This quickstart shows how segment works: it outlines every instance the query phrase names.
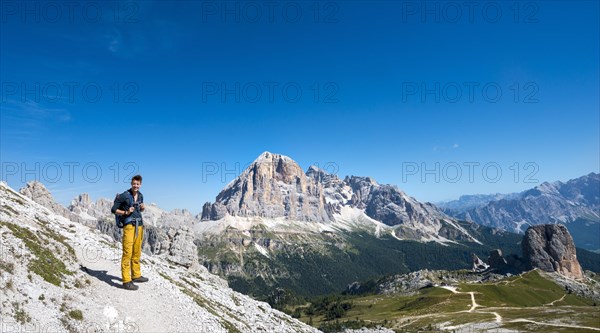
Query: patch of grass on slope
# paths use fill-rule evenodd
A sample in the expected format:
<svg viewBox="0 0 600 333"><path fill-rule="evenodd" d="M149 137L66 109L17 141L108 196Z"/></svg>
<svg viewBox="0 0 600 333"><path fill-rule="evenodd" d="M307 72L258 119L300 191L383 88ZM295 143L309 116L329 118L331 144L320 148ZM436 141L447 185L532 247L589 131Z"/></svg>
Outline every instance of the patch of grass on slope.
<svg viewBox="0 0 600 333"><path fill-rule="evenodd" d="M461 291L472 291L476 292L477 303L484 306L500 306L527 307L542 306L553 301L561 298L566 293L565 289L551 281L542 277L538 272L534 270L523 274L522 276L499 282L480 284L462 284L459 289ZM589 301L573 295L568 295L560 305L592 305Z"/></svg>
<svg viewBox="0 0 600 333"><path fill-rule="evenodd" d="M28 269L41 277L46 281L55 285L59 286L65 275L72 275L74 272L68 271L64 262L57 258L49 248L43 244L44 241L27 228L21 227L11 223L4 222L0 222L0 226L4 226L11 230L14 236L22 240L35 257L29 262Z"/></svg>
<svg viewBox="0 0 600 333"><path fill-rule="evenodd" d="M382 324L393 321L400 317L425 315L440 312L451 312L464 310L468 309L468 304L470 304L470 296L467 294L460 294L456 295L447 290L440 288L434 287L422 289L418 294L409 296L393 295L373 295L347 299L346 302L350 302L353 306L338 320L342 322L350 320L355 321L359 321L374 322ZM325 322L325 316L321 313L316 313L309 315L304 310L301 320L307 323L311 321L311 316L314 327L318 327Z"/></svg>
<svg viewBox="0 0 600 333"><path fill-rule="evenodd" d="M383 320L392 318L398 315L419 315L441 311L458 311L466 309L465 304L470 303L470 296L466 294L453 295L450 291L440 288L433 287L422 289L417 295L408 296L388 295L390 296L376 295L370 296L356 300L352 300L354 306L348 313L348 317L355 318L357 315L359 319L370 320Z"/></svg>

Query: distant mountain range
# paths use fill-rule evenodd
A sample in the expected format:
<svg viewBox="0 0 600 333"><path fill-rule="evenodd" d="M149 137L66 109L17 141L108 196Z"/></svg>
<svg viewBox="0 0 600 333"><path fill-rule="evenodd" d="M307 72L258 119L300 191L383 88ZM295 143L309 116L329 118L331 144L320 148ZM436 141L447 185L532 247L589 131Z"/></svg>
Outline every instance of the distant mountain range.
<svg viewBox="0 0 600 333"><path fill-rule="evenodd" d="M531 189L519 193L488 195L462 196L459 200L440 204L444 212L457 218L500 229L521 233L530 225L550 223L561 223L567 226L574 239L577 246L596 251L600 249L600 174L591 173L584 176L570 180L565 183L558 181L551 183L546 182Z"/></svg>
<svg viewBox="0 0 600 333"><path fill-rule="evenodd" d="M520 197L522 195L519 193L515 193L505 194L498 193L494 194L484 194L464 195L460 196L458 200L454 200L442 202L436 202L435 205L442 209L446 214L453 216L463 213L471 209L483 206L492 201L496 201L504 199L515 199Z"/></svg>

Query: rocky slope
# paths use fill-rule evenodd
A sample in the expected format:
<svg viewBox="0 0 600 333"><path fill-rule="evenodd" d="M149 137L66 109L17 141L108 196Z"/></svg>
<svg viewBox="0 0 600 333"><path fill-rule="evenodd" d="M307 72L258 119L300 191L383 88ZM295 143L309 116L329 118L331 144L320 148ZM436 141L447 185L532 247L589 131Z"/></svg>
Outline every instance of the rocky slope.
<svg viewBox="0 0 600 333"><path fill-rule="evenodd" d="M72 212L55 201L52 195L41 182L31 181L24 187L19 190L19 193L31 199L35 202L64 217L70 220L82 222L86 220L88 217L77 212ZM80 196L81 200L89 200L89 196Z"/></svg>
<svg viewBox="0 0 600 333"><path fill-rule="evenodd" d="M119 289L120 251L118 242L85 225L70 221L0 183L0 246L1 250L0 273L2 280L0 322L11 331L69 331L73 332L92 331L102 332L123 331L152 332L160 331L215 332L317 332L317 330L246 296L230 290L225 281L207 272L205 268L195 263L188 268L168 263L168 255L142 255L143 274L151 279L147 284L140 284L140 290L133 292Z"/></svg>

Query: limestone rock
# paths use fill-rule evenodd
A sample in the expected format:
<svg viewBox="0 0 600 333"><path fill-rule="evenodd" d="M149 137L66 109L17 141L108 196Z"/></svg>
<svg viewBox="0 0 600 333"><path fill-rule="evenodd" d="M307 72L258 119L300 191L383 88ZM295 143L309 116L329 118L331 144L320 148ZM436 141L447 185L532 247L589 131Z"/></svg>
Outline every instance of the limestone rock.
<svg viewBox="0 0 600 333"><path fill-rule="evenodd" d="M321 184L306 176L298 164L288 157L282 155L265 152L255 161L238 177L217 195L216 204L204 204L202 215L203 219L216 219L222 217L225 210L227 214L234 216L246 216L271 218L284 217L292 220L325 222L333 220L332 212L325 201L324 192Z"/></svg>
<svg viewBox="0 0 600 333"><path fill-rule="evenodd" d="M576 251L573 240L566 227L560 224L546 224L530 227L526 232L522 244L523 255L526 261L533 268L538 268L544 271L551 272L557 272L567 277L575 279L583 279L583 273L576 256Z"/></svg>
<svg viewBox="0 0 600 333"><path fill-rule="evenodd" d="M26 186L20 189L19 193L31 199L35 202L47 208L51 211L70 220L78 222L82 222L82 218L77 215L72 213L67 209L55 201L52 195L43 184L37 181L31 181L26 184Z"/></svg>
<svg viewBox="0 0 600 333"><path fill-rule="evenodd" d="M501 249L495 249L491 251L487 260L490 267L498 272L502 272L506 270L507 266L507 261L504 257Z"/></svg>
<svg viewBox="0 0 600 333"><path fill-rule="evenodd" d="M353 195L353 190L346 181L341 179L336 175L327 172L314 166L310 166L306 173L307 176L323 186L325 194L325 199L332 211L339 214L343 205L348 205Z"/></svg>
<svg viewBox="0 0 600 333"><path fill-rule="evenodd" d="M201 221L214 220L218 220L224 218L227 213L227 209L224 205L219 202L215 202L214 204L209 203L211 202L206 202L203 206L201 219L203 220Z"/></svg>
<svg viewBox="0 0 600 333"><path fill-rule="evenodd" d="M92 219L100 220L104 219L109 220L114 220L111 210L113 203L111 200L103 198L99 199L95 202L93 202L87 193L82 193L72 200L68 208L73 214L79 217L79 221L88 220L94 220Z"/></svg>
<svg viewBox="0 0 600 333"><path fill-rule="evenodd" d="M472 253L472 259L473 263L472 270L475 272L482 272L488 269L489 267L489 265L479 258L476 254Z"/></svg>
<svg viewBox="0 0 600 333"><path fill-rule="evenodd" d="M373 188L365 211L367 215L388 225L407 224L419 224L424 223L428 224L435 223L436 217L440 216L433 206L429 206L421 203L411 198L394 186L388 185L384 185Z"/></svg>
<svg viewBox="0 0 600 333"><path fill-rule="evenodd" d="M378 186L376 181L369 177L361 177L353 176L349 177L346 177L344 181L353 189L351 204L355 207L362 209L366 208L369 201L371 191Z"/></svg>
<svg viewBox="0 0 600 333"><path fill-rule="evenodd" d="M193 264L198 262L198 258L196 245L194 243L194 233L187 227L183 227L179 228L170 228L167 232L170 242L168 253L169 255L168 260L189 268Z"/></svg>

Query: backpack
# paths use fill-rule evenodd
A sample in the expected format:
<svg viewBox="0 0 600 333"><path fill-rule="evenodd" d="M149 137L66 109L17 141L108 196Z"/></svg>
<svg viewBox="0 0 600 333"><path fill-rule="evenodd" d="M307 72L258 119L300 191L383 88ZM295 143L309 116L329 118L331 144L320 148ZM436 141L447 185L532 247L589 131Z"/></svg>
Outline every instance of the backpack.
<svg viewBox="0 0 600 333"><path fill-rule="evenodd" d="M130 223L132 218L131 215L130 215L126 217L122 215L115 214L115 222L117 227L121 229L126 225ZM129 202L134 204L126 208L128 209L136 204L143 203L143 196L139 202L135 202L133 197L129 191L124 192L129 196ZM116 204L118 199L119 199L120 194L116 194L113 204Z"/></svg>

